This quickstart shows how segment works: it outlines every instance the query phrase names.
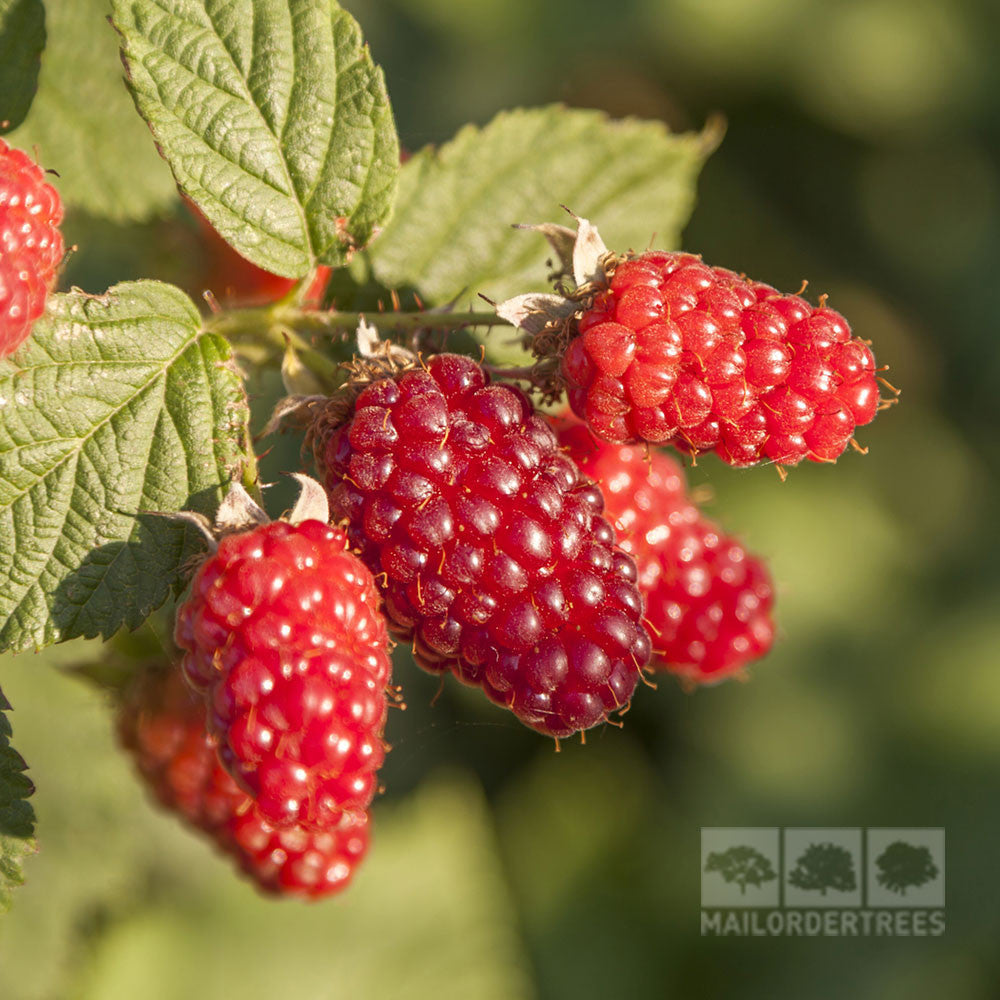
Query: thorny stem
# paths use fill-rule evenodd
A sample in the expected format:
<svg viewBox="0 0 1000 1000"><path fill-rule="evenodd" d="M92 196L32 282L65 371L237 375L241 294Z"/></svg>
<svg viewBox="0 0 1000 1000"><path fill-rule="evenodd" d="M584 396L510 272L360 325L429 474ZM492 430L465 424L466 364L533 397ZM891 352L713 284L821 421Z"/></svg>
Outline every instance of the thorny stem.
<svg viewBox="0 0 1000 1000"><path fill-rule="evenodd" d="M426 327L438 329L454 329L464 327L510 325L507 321L490 312L351 312L306 310L280 303L268 308L235 309L221 314L208 323L212 331L228 335L253 335L265 329L281 326L301 334L331 334L353 333L363 317L380 329L411 331Z"/></svg>
<svg viewBox="0 0 1000 1000"><path fill-rule="evenodd" d="M207 329L226 337L246 355L257 360L262 354L273 359L281 357L287 345L291 345L306 368L325 382L333 384L341 379L340 363L315 345L319 337L347 343L364 317L381 331L412 332L421 328L452 329L475 327L509 326L509 322L490 312L440 312L432 311L369 313L313 310L300 308L287 298L269 307L236 309L220 313L207 321Z"/></svg>
<svg viewBox="0 0 1000 1000"><path fill-rule="evenodd" d="M488 364L482 365L491 375L504 378L510 380L519 380L534 381L537 374L536 370L533 366L513 367L505 367Z"/></svg>

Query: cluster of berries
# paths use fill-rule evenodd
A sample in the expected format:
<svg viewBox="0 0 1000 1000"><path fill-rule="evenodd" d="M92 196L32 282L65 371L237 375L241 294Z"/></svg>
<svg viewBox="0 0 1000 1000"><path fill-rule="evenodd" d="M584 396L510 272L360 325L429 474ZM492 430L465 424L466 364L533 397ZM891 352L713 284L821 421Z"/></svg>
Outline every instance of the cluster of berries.
<svg viewBox="0 0 1000 1000"><path fill-rule="evenodd" d="M529 727L557 739L591 728L625 711L644 672L668 670L690 685L720 681L766 653L773 641L772 585L765 565L698 511L677 462L648 444L670 443L692 456L711 449L732 465L835 460L879 406L874 357L838 314L676 252L616 258L582 222L572 256L577 288L562 296L524 296L503 305L535 338L540 388L565 391L577 417L549 418L513 383L497 382L480 362L457 354L422 357L385 345L354 362L352 379L333 398L308 406L322 486L301 476L304 494L288 519L272 523L239 486L232 487L214 526L200 523L213 542L176 617L175 641L184 654L179 665L140 673L121 700L119 736L159 801L216 842L262 890L314 899L342 890L368 849L370 807L386 749L383 736L392 689L388 632L411 644L418 665L477 687ZM59 199L32 162L0 141L0 349L10 354L41 312L62 254ZM542 298L542 324L528 316Z"/></svg>
<svg viewBox="0 0 1000 1000"><path fill-rule="evenodd" d="M626 709L644 671L669 670L689 685L718 682L766 653L773 641L772 586L765 564L703 515L688 493L681 465L646 443L668 441L693 454L712 447L731 464L837 458L857 424L870 421L878 401L873 357L838 315L679 254L648 254L632 259L601 258L605 284L591 280L568 299L553 355L572 406L583 419L547 417L513 384L495 381L482 363L453 353L417 358L397 349L377 350L355 363L349 384L312 414L311 432L332 519L262 525L225 537L199 572L177 619L176 640L186 652L182 673L208 710L177 709L173 752L134 723L126 738L160 799L216 838L263 887L316 896L343 886L367 845L366 810L374 793L389 680L384 627L411 645L418 665L477 687L531 728L557 738L592 728ZM161 713L180 701L162 697Z"/></svg>
<svg viewBox="0 0 1000 1000"><path fill-rule="evenodd" d="M189 596L179 610L174 638L185 653L179 672L202 702L182 698L175 679L144 684L126 706L122 733L159 800L211 835L262 888L314 898L343 888L367 846L367 810L375 790L390 681L386 628L412 644L416 661L432 672L448 671L509 709L526 725L557 738L584 731L627 707L642 673L652 662L694 681L715 681L764 652L771 642L770 586L765 568L703 518L686 495L681 468L664 455L647 471L641 450L603 445L580 423L564 427L540 414L519 388L493 382L480 364L468 357L443 353L418 364L390 361L332 401L315 426L331 510L312 518L267 523L259 510L241 520L254 526L224 534L196 573ZM347 529L328 527L329 513Z"/></svg>

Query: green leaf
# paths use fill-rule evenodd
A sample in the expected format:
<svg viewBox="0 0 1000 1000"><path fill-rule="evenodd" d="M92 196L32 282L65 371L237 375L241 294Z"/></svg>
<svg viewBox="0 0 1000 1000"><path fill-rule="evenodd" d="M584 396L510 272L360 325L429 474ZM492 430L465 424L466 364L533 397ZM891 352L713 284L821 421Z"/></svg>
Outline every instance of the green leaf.
<svg viewBox="0 0 1000 1000"><path fill-rule="evenodd" d="M154 281L120 284L100 298L77 292L51 297L47 313L24 348L0 366L0 642L0 648L22 649L81 636L110 635L123 625L133 629L179 585L179 566L195 549L195 532L144 511L172 512L184 508L213 514L224 486L240 468L253 468L247 439L248 407L227 342L203 331L195 305L177 288Z"/></svg>
<svg viewBox="0 0 1000 1000"><path fill-rule="evenodd" d="M34 792L34 786L24 773L28 765L10 743L11 725L5 714L12 707L0 689L0 913L10 908L12 889L23 883L21 864L24 857L35 850L34 837L35 816L33 808L27 800Z"/></svg>
<svg viewBox="0 0 1000 1000"><path fill-rule="evenodd" d="M254 264L286 277L302 277L318 264L341 265L355 249L366 245L390 212L398 173L398 142L381 70L374 65L354 19L331 0L112 0L131 91L182 191L195 202L223 237Z"/></svg>
<svg viewBox="0 0 1000 1000"><path fill-rule="evenodd" d="M572 225L561 204L595 223L611 249L643 248L655 238L656 247L674 248L694 203L694 187L699 169L718 141L717 130L674 135L662 123L629 119L615 122L599 112L553 106L502 113L484 128L466 127L441 149L425 149L404 164L394 217L370 252L375 277L390 288L414 287L425 301L439 305L467 291L473 297L478 291L497 299L545 287L545 260L552 254L542 236L514 230L511 224L559 221Z"/></svg>
<svg viewBox="0 0 1000 1000"><path fill-rule="evenodd" d="M17 127L26 116L37 88L41 54L45 46L45 11L41 0L0 0L0 135Z"/></svg>
<svg viewBox="0 0 1000 1000"><path fill-rule="evenodd" d="M59 173L52 181L67 205L118 221L140 221L156 216L177 199L170 173L156 153L147 129L137 116L122 81L115 33L107 22L110 0L46 0L47 44L38 83L38 91L25 122L11 135L11 143L27 150L35 150L42 165Z"/></svg>

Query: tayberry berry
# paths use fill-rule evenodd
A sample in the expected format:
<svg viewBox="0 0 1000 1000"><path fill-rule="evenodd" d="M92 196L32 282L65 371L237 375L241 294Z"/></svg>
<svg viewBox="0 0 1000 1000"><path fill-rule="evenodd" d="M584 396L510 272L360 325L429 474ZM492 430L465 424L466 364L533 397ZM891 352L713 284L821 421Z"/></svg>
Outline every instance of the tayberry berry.
<svg viewBox="0 0 1000 1000"><path fill-rule="evenodd" d="M182 666L188 682L207 699L209 731L217 737L220 759L244 790L253 796L263 817L273 824L328 828L344 812L362 813L371 801L384 752L382 738L387 703L385 690L390 677L386 627L370 572L348 549L345 533L316 519L292 524L280 520L222 536L216 551L198 568L189 597L178 611L175 638L185 653Z"/></svg>
<svg viewBox="0 0 1000 1000"><path fill-rule="evenodd" d="M194 828L207 834L220 850L232 857L243 871L261 890L281 895L317 899L345 889L366 852L369 844L368 813L346 813L329 829L309 830L299 827L276 828L261 816L251 799L223 769L205 729L205 706L185 685L179 669L146 670L130 687L118 713L118 738L132 756L140 774L157 801Z"/></svg>
<svg viewBox="0 0 1000 1000"><path fill-rule="evenodd" d="M856 428L873 420L880 403L874 357L837 312L747 280L724 268L710 268L691 254L654 252L609 263L607 286L586 300L582 314L568 324L569 344L563 340L560 369L571 406L599 437L614 443L670 443L691 455L713 450L731 465L748 466L766 460L791 466L805 458L819 462L835 461L852 439Z"/></svg>
<svg viewBox="0 0 1000 1000"><path fill-rule="evenodd" d="M520 389L492 382L481 366L467 357L446 354L431 358L424 366L373 377L344 415L342 399L331 403L339 418L322 418L317 425L333 514L348 520L350 537L381 585L392 630L413 642L417 662L430 671L451 671L463 682L481 687L493 702L511 709L527 726L557 737L592 727L627 705L650 654L633 560L614 543L614 531L604 518L601 491L561 452L554 432Z"/></svg>
<svg viewBox="0 0 1000 1000"><path fill-rule="evenodd" d="M584 472L599 483L604 493L607 512L617 527L621 546L635 558L654 647L654 666L699 683L718 681L767 653L773 641L772 586L765 564L701 513L688 494L682 467L666 454L634 446L614 445L599 441L583 424L561 421L559 440Z"/></svg>

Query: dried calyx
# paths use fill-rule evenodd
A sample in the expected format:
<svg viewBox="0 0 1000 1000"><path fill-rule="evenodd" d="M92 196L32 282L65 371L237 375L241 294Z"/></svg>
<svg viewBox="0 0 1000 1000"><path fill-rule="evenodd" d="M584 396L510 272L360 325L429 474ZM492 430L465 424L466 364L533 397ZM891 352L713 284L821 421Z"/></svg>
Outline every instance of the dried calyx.
<svg viewBox="0 0 1000 1000"><path fill-rule="evenodd" d="M541 233L556 253L561 267L550 276L557 293L526 293L506 300L496 306L497 314L523 332L526 344L538 359L533 374L533 382L546 400L555 401L563 392L558 362L572 338L574 323L590 305L597 294L607 288L620 258L607 249L596 227L586 219L574 216L578 223L576 231L556 223L518 224L515 228Z"/></svg>
<svg viewBox="0 0 1000 1000"><path fill-rule="evenodd" d="M382 339L376 327L362 318L356 332L356 354L351 360L341 365L347 375L346 382L332 395L291 395L279 400L261 436L289 428L306 431L305 450L318 450L333 430L350 417L356 397L370 383L420 366L420 358L411 351L391 341Z"/></svg>
<svg viewBox="0 0 1000 1000"><path fill-rule="evenodd" d="M240 482L234 481L230 486L213 520L209 520L205 515L192 511L182 511L165 516L194 525L204 537L213 551L217 548L219 540L226 535L245 531L257 526L270 523L271 519ZM329 508L326 492L318 482L304 474L292 473L300 488L300 493L295 505L284 520L291 524L296 525L308 520L316 520L326 524L329 520Z"/></svg>

